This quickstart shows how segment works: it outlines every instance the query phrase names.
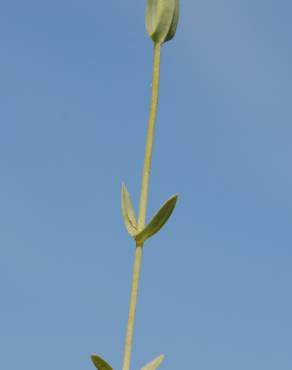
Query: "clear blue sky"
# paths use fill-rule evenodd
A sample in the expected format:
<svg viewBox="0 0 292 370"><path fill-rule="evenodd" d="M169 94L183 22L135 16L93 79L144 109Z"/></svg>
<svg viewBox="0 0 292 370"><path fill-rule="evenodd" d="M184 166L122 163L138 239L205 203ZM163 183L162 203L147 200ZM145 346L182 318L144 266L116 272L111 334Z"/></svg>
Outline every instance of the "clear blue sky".
<svg viewBox="0 0 292 370"><path fill-rule="evenodd" d="M161 92L151 182L149 217L172 193L179 192L180 196L175 213L163 230L149 241L145 247L138 307L132 369L136 370L161 352L167 354L161 370L193 369L208 370L287 370L292 368L292 302L291 293L292 271L292 179L291 166L292 112L291 97L292 75L292 46L291 1L251 0L182 0L180 24L175 39L163 46L162 59ZM0 174L0 370L94 370L89 358L91 352L101 353L118 370L121 366L134 248L123 226L120 208L120 188L122 180L127 183L136 205L138 201L150 88L152 44L144 29L145 1L55 0L2 0L0 18L1 57L0 62Z"/></svg>

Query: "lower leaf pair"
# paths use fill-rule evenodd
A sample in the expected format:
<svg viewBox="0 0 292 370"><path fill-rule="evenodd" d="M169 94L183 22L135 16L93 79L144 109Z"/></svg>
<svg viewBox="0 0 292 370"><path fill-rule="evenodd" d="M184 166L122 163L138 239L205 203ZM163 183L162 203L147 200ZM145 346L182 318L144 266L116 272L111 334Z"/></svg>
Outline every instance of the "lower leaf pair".
<svg viewBox="0 0 292 370"><path fill-rule="evenodd" d="M104 359L99 356L95 354L94 353L91 357L92 361L94 364L97 370L113 370L113 369ZM164 355L160 355L153 360L142 368L141 370L156 370L163 360L164 359Z"/></svg>

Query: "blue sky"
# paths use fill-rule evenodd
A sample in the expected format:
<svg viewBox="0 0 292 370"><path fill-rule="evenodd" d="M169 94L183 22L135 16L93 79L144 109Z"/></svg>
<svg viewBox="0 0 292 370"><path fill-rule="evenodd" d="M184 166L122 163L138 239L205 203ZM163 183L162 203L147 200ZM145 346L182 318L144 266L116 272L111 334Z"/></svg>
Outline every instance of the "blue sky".
<svg viewBox="0 0 292 370"><path fill-rule="evenodd" d="M291 100L292 30L290 1L229 0L182 0L180 24L175 39L163 46L160 100L151 181L149 216L173 193L180 192L180 197L174 214L163 230L145 245L136 326L132 369L137 369L162 352L167 356L160 369L241 370L291 369L292 313L291 282L292 247ZM0 114L0 292L0 368L4 370L93 370L89 357L91 352L101 353L117 370L121 367L134 246L123 226L120 208L120 185L125 181L137 206L139 193L150 89L152 45L144 29L144 1L70 1L2 0L0 18L1 57Z"/></svg>

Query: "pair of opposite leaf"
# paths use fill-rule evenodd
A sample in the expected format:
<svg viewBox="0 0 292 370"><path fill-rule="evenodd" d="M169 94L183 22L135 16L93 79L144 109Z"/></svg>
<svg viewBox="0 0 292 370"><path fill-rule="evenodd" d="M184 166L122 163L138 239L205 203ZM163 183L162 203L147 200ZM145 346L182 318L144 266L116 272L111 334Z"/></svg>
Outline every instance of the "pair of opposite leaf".
<svg viewBox="0 0 292 370"><path fill-rule="evenodd" d="M128 232L136 241L137 244L142 245L145 241L147 239L159 231L166 222L172 213L176 204L178 194L171 196L160 208L145 227L141 230L138 230L138 226L133 205L129 192L124 184L122 184L121 200L122 210L125 225Z"/></svg>
<svg viewBox="0 0 292 370"><path fill-rule="evenodd" d="M91 357L92 360L97 370L113 370L113 368L103 359L99 356L95 354L94 353ZM160 355L153 360L142 368L141 370L156 370L159 365L160 365L164 358L164 355Z"/></svg>

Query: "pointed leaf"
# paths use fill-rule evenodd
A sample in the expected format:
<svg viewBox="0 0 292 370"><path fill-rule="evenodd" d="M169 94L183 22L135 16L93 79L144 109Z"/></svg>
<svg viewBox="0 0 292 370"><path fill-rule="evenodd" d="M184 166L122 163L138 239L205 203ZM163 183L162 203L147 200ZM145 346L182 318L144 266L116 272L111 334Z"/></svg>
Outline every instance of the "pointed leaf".
<svg viewBox="0 0 292 370"><path fill-rule="evenodd" d="M163 354L157 357L149 363L142 368L141 370L156 370L157 368L161 363L164 359L165 356Z"/></svg>
<svg viewBox="0 0 292 370"><path fill-rule="evenodd" d="M138 233L134 236L137 243L144 243L145 240L153 235L158 232L167 221L170 216L171 215L176 204L177 198L178 198L178 194L176 194L171 197L165 202L143 230Z"/></svg>
<svg viewBox="0 0 292 370"><path fill-rule="evenodd" d="M134 208L131 199L130 195L125 184L123 182L122 186L121 197L121 201L122 211L124 222L128 232L131 236L134 236L137 232L137 223Z"/></svg>
<svg viewBox="0 0 292 370"><path fill-rule="evenodd" d="M97 370L113 370L113 368L103 359L99 356L95 354L92 354L91 357L92 361L94 364Z"/></svg>

